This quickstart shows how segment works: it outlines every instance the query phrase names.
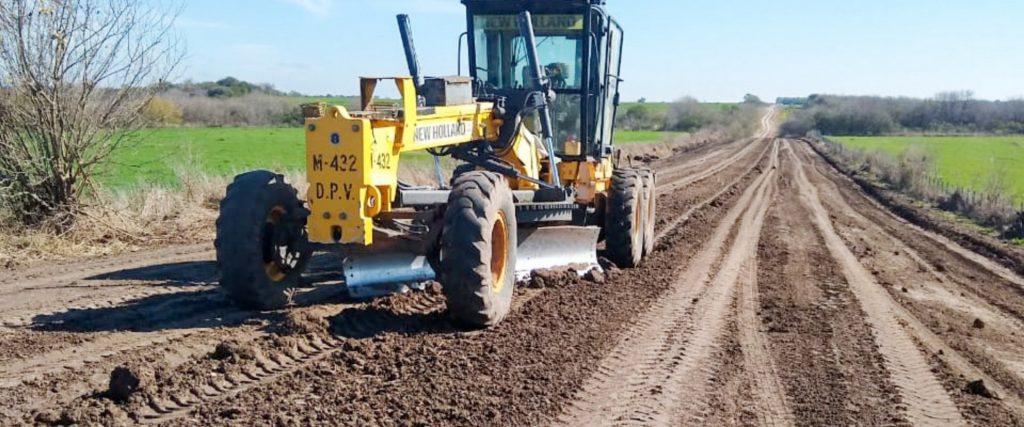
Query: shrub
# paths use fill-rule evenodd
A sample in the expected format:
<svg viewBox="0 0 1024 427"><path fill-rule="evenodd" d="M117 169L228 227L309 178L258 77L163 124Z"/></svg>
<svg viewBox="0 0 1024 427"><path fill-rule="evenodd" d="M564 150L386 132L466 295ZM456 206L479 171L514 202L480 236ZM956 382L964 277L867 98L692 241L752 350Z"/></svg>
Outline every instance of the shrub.
<svg viewBox="0 0 1024 427"><path fill-rule="evenodd" d="M157 96L149 100L143 109L143 114L146 121L154 125L181 125L183 122L183 112L181 107L173 101Z"/></svg>

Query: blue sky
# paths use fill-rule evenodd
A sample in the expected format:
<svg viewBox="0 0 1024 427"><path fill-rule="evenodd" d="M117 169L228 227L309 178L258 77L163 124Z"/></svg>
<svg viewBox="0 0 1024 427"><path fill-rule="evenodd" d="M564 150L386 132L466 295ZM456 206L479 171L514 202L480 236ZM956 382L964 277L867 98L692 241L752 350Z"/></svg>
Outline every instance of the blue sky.
<svg viewBox="0 0 1024 427"><path fill-rule="evenodd" d="M816 93L927 96L946 90L973 90L979 98L1002 99L1024 96L1024 2L985 0L857 0L772 0L608 0L608 8L626 30L623 96L626 101L644 97L667 102L688 94L704 101L738 101L748 91L767 99ZM360 75L398 75L407 74L394 16L398 13L410 13L422 65L427 75L455 74L458 36L465 30L463 9L458 0L186 0L177 25L189 51L179 79L210 80L229 75L249 81L273 84L280 89L315 94L356 94Z"/></svg>

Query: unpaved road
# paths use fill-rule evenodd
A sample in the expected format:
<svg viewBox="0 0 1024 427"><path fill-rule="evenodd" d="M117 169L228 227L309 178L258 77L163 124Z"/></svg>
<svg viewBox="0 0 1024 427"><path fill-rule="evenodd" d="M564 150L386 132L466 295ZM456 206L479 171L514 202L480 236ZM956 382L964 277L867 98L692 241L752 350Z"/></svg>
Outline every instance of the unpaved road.
<svg viewBox="0 0 1024 427"><path fill-rule="evenodd" d="M642 268L610 272L603 284L555 276L520 289L509 321L490 331L465 333L446 322L444 303L436 289L361 303L339 297L333 259L319 257L302 301L316 301L279 314L238 311L217 291L212 255L206 246L172 248L87 263L15 272L0 280L0 424L339 425L936 425L1023 425L1024 417L1024 280L1010 269L896 217L829 166L806 142L771 138L769 114L761 136L704 147L653 163L659 172L659 247ZM140 390L121 403L106 392L112 369L125 365L142 377Z"/></svg>

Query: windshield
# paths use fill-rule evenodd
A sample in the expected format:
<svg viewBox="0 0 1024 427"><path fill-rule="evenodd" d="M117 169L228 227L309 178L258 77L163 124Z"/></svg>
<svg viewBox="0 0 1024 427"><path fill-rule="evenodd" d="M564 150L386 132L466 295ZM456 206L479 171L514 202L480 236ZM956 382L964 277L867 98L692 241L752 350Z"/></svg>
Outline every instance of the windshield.
<svg viewBox="0 0 1024 427"><path fill-rule="evenodd" d="M476 61L476 77L497 89L522 89L528 87L530 75L524 39L520 35L515 15L478 15L473 17ZM538 52L543 69L556 90L580 90L582 81L582 60L584 43L582 15L533 15Z"/></svg>

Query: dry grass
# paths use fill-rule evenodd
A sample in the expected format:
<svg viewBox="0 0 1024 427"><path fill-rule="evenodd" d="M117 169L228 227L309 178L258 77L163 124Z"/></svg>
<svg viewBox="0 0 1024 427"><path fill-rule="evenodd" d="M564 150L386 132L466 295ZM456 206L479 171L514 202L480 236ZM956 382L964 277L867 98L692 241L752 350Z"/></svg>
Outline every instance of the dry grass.
<svg viewBox="0 0 1024 427"><path fill-rule="evenodd" d="M212 239L218 204L228 180L183 171L179 174L182 184L179 188L156 186L136 188L130 191L102 192L87 203L79 212L79 217L71 228L64 232L57 232L56 228L45 226L30 229L15 225L12 221L0 221L0 268L17 268L56 259L90 258L129 252L148 247L204 242Z"/></svg>

